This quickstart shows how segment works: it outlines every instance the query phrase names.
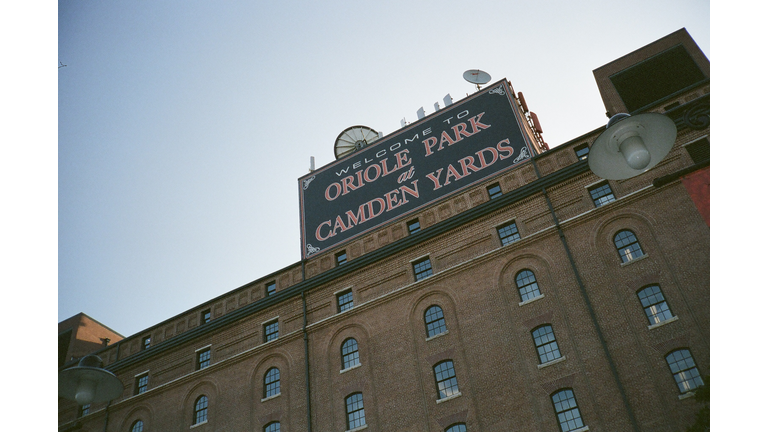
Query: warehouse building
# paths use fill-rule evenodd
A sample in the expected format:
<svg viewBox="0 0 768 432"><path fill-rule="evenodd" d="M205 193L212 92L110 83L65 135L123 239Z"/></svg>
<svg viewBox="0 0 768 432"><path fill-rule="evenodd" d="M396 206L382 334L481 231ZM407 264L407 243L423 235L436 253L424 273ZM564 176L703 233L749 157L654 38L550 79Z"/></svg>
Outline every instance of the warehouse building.
<svg viewBox="0 0 768 432"><path fill-rule="evenodd" d="M623 180L603 180L589 169L591 145L606 129L604 124L552 149L543 141L541 125L523 97L504 79L384 137L363 138L334 162L300 178L302 260L135 334L94 350L124 386L123 394L112 401L81 406L59 397L59 431L406 431L685 431L701 406L691 397L710 369L709 256L709 62L684 28L593 71L608 115L659 113L674 121L677 136L669 153L649 170ZM77 365L77 358L68 358L60 371Z"/></svg>

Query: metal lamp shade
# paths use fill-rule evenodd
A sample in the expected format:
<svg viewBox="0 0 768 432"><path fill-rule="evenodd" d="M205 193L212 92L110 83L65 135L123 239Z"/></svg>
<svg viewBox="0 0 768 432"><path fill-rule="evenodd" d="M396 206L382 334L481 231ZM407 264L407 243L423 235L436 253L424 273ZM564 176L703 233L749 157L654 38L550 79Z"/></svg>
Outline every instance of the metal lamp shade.
<svg viewBox="0 0 768 432"><path fill-rule="evenodd" d="M124 389L122 382L112 373L100 367L103 363L97 355L83 357L77 366L59 372L59 396L68 399L77 401L80 406L96 402L105 402L119 397Z"/></svg>
<svg viewBox="0 0 768 432"><path fill-rule="evenodd" d="M676 127L674 121L662 114L654 113L644 113L632 116L625 114L618 114L609 121L607 129L599 136L590 149L588 160L590 169L598 176L605 179L614 180L627 179L638 175L650 169L661 161L669 152L674 144L676 137ZM635 165L634 169L630 164Z"/></svg>

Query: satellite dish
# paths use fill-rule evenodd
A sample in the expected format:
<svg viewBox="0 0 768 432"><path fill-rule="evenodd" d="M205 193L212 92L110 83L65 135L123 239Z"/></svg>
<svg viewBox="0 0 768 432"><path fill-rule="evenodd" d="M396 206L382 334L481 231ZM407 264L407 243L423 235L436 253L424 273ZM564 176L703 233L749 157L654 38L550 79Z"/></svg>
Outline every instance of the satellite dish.
<svg viewBox="0 0 768 432"><path fill-rule="evenodd" d="M371 128L366 126L357 125L348 128L341 132L336 139L334 146L334 152L337 160L376 141L379 137L378 132Z"/></svg>
<svg viewBox="0 0 768 432"><path fill-rule="evenodd" d="M463 73L463 78L467 81L471 83L476 85L479 91L480 85L488 83L491 79L491 76L487 73L483 71L478 69L468 70Z"/></svg>
<svg viewBox="0 0 768 432"><path fill-rule="evenodd" d="M590 169L598 176L605 179L614 180L627 179L643 173L659 163L670 151L675 142L677 131L675 123L666 115L655 113L645 113L631 116L623 112L612 117L609 121L606 130L596 140L590 150L588 159Z"/></svg>

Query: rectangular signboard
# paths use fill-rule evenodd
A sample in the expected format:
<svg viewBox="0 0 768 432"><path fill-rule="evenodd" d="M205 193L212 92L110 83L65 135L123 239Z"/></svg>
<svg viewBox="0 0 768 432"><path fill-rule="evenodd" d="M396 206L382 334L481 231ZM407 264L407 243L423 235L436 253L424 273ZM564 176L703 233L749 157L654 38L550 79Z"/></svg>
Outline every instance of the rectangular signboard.
<svg viewBox="0 0 768 432"><path fill-rule="evenodd" d="M464 99L309 174L299 179L301 223L302 257L306 259L414 212L440 199L452 195L528 160L532 155L532 145L522 126L523 121L506 80L501 80Z"/></svg>

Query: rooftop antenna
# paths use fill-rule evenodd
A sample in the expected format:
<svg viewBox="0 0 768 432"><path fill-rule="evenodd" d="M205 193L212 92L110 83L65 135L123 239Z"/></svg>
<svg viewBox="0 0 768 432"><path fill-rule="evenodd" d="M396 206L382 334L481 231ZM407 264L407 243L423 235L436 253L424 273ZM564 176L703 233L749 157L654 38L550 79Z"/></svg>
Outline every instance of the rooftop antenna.
<svg viewBox="0 0 768 432"><path fill-rule="evenodd" d="M315 169L315 160L314 156L310 156L310 163L309 172L313 172Z"/></svg>
<svg viewBox="0 0 768 432"><path fill-rule="evenodd" d="M463 78L467 81L476 85L478 91L480 90L480 86L489 82L491 78L489 74L481 70L477 69L464 71Z"/></svg>
<svg viewBox="0 0 768 432"><path fill-rule="evenodd" d="M59 69L63 67L64 67L68 66L64 64L60 61L60 65L58 67Z"/></svg>

